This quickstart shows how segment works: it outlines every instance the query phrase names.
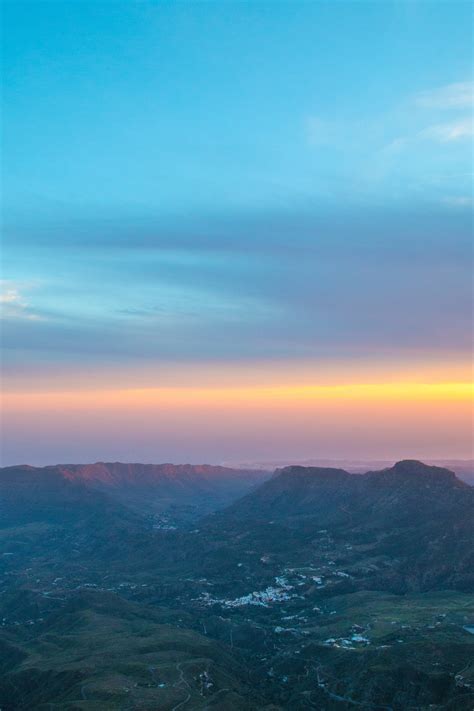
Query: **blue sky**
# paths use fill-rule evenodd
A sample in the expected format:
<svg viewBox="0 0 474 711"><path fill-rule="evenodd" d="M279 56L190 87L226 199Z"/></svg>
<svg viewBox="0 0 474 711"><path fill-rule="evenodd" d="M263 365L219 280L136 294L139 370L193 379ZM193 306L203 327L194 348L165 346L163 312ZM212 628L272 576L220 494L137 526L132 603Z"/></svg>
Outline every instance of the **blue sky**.
<svg viewBox="0 0 474 711"><path fill-rule="evenodd" d="M343 359L463 359L469 356L472 313L470 272L472 189L472 5L467 2L127 2L4 2L4 239L3 244L4 368L14 384L27 376L40 382L50 371L123 365L138 373L142 364L188 363Z"/></svg>

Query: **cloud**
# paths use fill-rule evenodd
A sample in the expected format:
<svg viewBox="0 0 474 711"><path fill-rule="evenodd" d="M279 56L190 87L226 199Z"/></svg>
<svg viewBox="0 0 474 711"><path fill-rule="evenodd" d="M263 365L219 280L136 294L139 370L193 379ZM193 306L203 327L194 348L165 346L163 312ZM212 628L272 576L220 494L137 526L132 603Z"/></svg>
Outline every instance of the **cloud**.
<svg viewBox="0 0 474 711"><path fill-rule="evenodd" d="M472 118L468 117L452 122L438 124L428 127L421 132L420 136L443 143L447 143L467 138L473 135L474 129Z"/></svg>
<svg viewBox="0 0 474 711"><path fill-rule="evenodd" d="M272 213L229 219L221 216L164 226L157 220L128 223L118 216L108 218L110 234L103 230L103 222L82 224L80 229L43 229L49 238L35 254L30 268L47 269L50 276L35 296L35 313L46 317L35 321L17 317L8 319L3 330L6 364L14 374L20 369L61 366L73 368L87 364L127 364L210 361L231 362L260 359L337 357L348 359L378 350L401 356L414 350L466 353L471 314L469 261L471 237L467 210L429 205L429 209L402 212L398 209L350 210L342 206L338 213ZM4 306L21 305L25 313L27 286L18 281L5 285ZM23 271L28 250L16 231L13 247L20 252ZM64 234L68 240L67 260L57 244L65 244ZM28 234L28 244L34 244L36 232ZM465 193L445 190L442 195Z"/></svg>
<svg viewBox="0 0 474 711"><path fill-rule="evenodd" d="M2 280L0 283L0 309L2 318L7 319L15 319L40 320L40 316L31 311L29 304L25 299L20 290L19 287L8 281Z"/></svg>
<svg viewBox="0 0 474 711"><path fill-rule="evenodd" d="M415 99L416 105L423 108L439 109L444 110L469 108L473 106L474 102L474 83L469 81L454 83L430 90L420 92Z"/></svg>
<svg viewBox="0 0 474 711"><path fill-rule="evenodd" d="M0 303L9 304L14 304L22 306L26 305L22 301L19 292L15 289L8 289L1 294L0 295Z"/></svg>
<svg viewBox="0 0 474 711"><path fill-rule="evenodd" d="M383 148L382 148L380 152L386 155L395 155L399 153L406 147L409 142L408 138L402 136L394 139L388 144Z"/></svg>

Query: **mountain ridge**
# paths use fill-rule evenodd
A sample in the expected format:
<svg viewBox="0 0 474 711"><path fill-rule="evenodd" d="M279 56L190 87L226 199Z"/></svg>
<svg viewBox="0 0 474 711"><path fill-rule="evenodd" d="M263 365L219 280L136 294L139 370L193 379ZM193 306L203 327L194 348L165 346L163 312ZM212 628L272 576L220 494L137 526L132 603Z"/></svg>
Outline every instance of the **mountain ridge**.
<svg viewBox="0 0 474 711"><path fill-rule="evenodd" d="M265 479L270 474L260 470L234 470L230 468L208 465L141 464L114 462L98 462L90 464L68 464L34 467L30 465L16 465L0 469L0 491L13 502L21 494L22 486L28 499L28 487L38 489L38 498L44 500L47 488L52 501L64 496L78 499L80 490L86 499L90 492L100 492L142 514L153 516L170 510L180 519L193 520L214 510L225 507Z"/></svg>
<svg viewBox="0 0 474 711"><path fill-rule="evenodd" d="M191 469L169 493L169 478L177 469L165 465L156 485L144 484L139 472L129 481L130 465L115 466L117 476L122 472L125 483L116 485L102 465L35 468L21 466L0 470L0 532L5 552L0 557L1 604L0 645L0 694L2 708L128 708L224 708L235 711L318 708L337 711L346 707L470 711L474 694L474 670L469 666L474 645L472 632L474 576L474 490L448 471L405 459L392 467L359 475L332 468L287 467L240 496L234 490L212 500L221 507L188 524L188 519L150 514L149 502L175 507L189 501L190 483L204 481L198 514L206 513L206 491L220 484L214 469L208 478Z"/></svg>
<svg viewBox="0 0 474 711"><path fill-rule="evenodd" d="M252 532L253 539L259 541L259 553L266 558L282 556L310 560L315 540L328 529L342 560L347 557L344 551L358 550L365 551L364 556L387 561L383 568L379 567L376 585L386 586L394 590L451 587L468 590L474 583L474 555L472 543L474 539L474 489L447 470L429 466L415 460L403 460L394 466L378 472L354 475L344 471L321 468L287 467L227 508L212 515L209 519L208 527L225 533L229 546L242 529Z"/></svg>

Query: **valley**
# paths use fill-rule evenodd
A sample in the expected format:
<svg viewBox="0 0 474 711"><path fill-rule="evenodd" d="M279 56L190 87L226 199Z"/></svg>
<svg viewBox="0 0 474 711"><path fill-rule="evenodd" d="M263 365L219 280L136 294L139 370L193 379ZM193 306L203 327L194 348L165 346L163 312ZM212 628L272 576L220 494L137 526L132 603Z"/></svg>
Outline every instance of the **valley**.
<svg viewBox="0 0 474 711"><path fill-rule="evenodd" d="M340 470L292 467L277 471L225 508L193 517L143 511L108 490L61 478L51 489L47 508L31 486L19 485L9 469L2 480L3 502L12 502L0 528L1 709L311 709L471 709L474 701L473 490L447 470L404 461L387 470L354 476ZM41 470L21 474L41 478Z"/></svg>

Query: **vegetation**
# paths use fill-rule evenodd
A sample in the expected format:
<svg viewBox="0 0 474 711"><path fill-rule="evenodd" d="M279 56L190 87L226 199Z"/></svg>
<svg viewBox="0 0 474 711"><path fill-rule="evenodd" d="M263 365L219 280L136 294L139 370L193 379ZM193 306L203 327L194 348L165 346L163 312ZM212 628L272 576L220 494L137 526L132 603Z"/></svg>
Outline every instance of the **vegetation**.
<svg viewBox="0 0 474 711"><path fill-rule="evenodd" d="M0 474L2 509L0 572L0 705L3 711L19 709L279 709L430 709L472 710L474 701L473 490L445 470L408 461L383 472L357 476L336 469L286 468L225 509L195 520L173 500L173 525L157 525L148 505L141 516L136 497L128 508L122 493L46 470L44 495L38 495L44 470L23 469L15 477L9 469ZM153 485L153 496L159 498L159 486ZM171 517L170 507L159 516Z"/></svg>

